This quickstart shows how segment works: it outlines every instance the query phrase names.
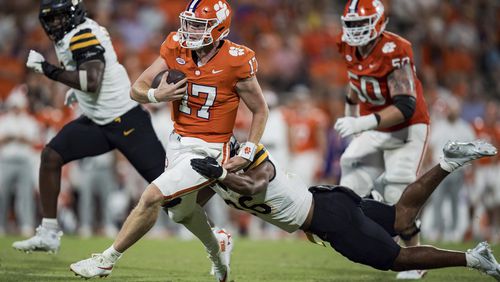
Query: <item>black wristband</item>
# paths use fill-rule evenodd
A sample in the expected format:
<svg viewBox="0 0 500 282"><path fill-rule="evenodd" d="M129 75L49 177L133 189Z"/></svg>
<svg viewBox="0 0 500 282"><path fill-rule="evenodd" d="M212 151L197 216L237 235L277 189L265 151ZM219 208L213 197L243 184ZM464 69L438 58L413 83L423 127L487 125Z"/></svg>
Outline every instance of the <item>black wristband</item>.
<svg viewBox="0 0 500 282"><path fill-rule="evenodd" d="M346 103L350 105L357 105L357 103L356 103L347 96L345 96Z"/></svg>
<svg viewBox="0 0 500 282"><path fill-rule="evenodd" d="M44 61L43 63L42 61L42 69L45 75L49 78L53 80L57 80L57 78L64 70Z"/></svg>

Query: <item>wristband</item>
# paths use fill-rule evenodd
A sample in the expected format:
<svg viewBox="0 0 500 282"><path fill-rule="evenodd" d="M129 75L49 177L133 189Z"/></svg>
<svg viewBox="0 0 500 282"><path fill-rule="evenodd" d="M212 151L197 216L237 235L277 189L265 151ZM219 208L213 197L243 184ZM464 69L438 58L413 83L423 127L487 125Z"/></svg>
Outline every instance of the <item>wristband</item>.
<svg viewBox="0 0 500 282"><path fill-rule="evenodd" d="M222 175L216 179L219 181L223 181L226 177L228 173L226 169L222 168L223 170Z"/></svg>
<svg viewBox="0 0 500 282"><path fill-rule="evenodd" d="M57 80L58 77L64 70L44 61L41 63L42 67L43 73L49 78L53 80Z"/></svg>
<svg viewBox="0 0 500 282"><path fill-rule="evenodd" d="M150 88L148 91L147 95L149 102L154 103L159 103L159 102L154 95L155 93L156 88Z"/></svg>
<svg viewBox="0 0 500 282"><path fill-rule="evenodd" d="M238 156L239 156L246 159L250 161L253 161L256 151L257 147L254 143L250 142L246 142L239 151Z"/></svg>
<svg viewBox="0 0 500 282"><path fill-rule="evenodd" d="M87 72L86 70L79 70L79 76L80 88L82 91L87 92L88 89Z"/></svg>

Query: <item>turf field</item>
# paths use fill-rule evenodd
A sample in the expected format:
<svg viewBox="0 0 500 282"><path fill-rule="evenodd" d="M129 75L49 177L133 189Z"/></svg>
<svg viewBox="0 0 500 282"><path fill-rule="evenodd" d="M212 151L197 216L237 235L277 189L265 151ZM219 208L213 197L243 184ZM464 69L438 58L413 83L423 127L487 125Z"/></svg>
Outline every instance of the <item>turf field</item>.
<svg viewBox="0 0 500 282"><path fill-rule="evenodd" d="M382 272L350 262L330 249L304 241L294 240L268 241L252 241L237 239L233 252L231 281L239 282L250 281L386 281L396 280L393 272ZM101 281L215 281L209 274L210 263L201 244L197 241L159 240L145 239L130 249L119 262L110 276ZM69 263L89 257L92 252L99 252L109 246L112 240L103 238L81 239L64 235L62 248L58 255L49 255L37 253L25 254L11 248L11 243L18 238L10 237L0 237L0 281L84 281L76 277L69 270ZM443 270L434 270L427 275L424 281L494 281L489 277L475 271L458 268ZM473 244L466 245L442 245L439 246L464 250ZM500 254L500 246L494 248L495 254Z"/></svg>

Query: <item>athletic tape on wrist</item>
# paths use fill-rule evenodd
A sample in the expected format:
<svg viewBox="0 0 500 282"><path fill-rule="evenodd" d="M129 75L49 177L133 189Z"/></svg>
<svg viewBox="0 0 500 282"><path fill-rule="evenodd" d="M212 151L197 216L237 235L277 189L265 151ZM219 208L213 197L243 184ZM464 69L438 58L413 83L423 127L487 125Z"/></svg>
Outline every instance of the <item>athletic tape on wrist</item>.
<svg viewBox="0 0 500 282"><path fill-rule="evenodd" d="M253 161L256 151L257 147L256 144L255 144L251 142L246 142L239 151L238 156L239 156L246 159L250 161Z"/></svg>
<svg viewBox="0 0 500 282"><path fill-rule="evenodd" d="M225 179L228 173L226 169L222 168L223 170L222 175L218 178L216 179L220 181L221 181Z"/></svg>
<svg viewBox="0 0 500 282"><path fill-rule="evenodd" d="M150 88L148 91L147 95L149 102L153 103L157 103L159 102L156 98L154 94L155 94L155 90L157 89L154 88Z"/></svg>

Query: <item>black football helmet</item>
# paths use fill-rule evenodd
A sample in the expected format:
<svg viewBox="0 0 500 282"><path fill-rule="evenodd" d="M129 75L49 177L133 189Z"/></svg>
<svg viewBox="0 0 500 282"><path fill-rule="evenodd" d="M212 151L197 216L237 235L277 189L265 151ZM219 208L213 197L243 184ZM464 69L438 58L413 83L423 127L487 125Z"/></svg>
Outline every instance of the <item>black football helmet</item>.
<svg viewBox="0 0 500 282"><path fill-rule="evenodd" d="M43 28L52 41L59 42L65 35L81 23L85 21L86 12L82 0L41 0L39 19Z"/></svg>

